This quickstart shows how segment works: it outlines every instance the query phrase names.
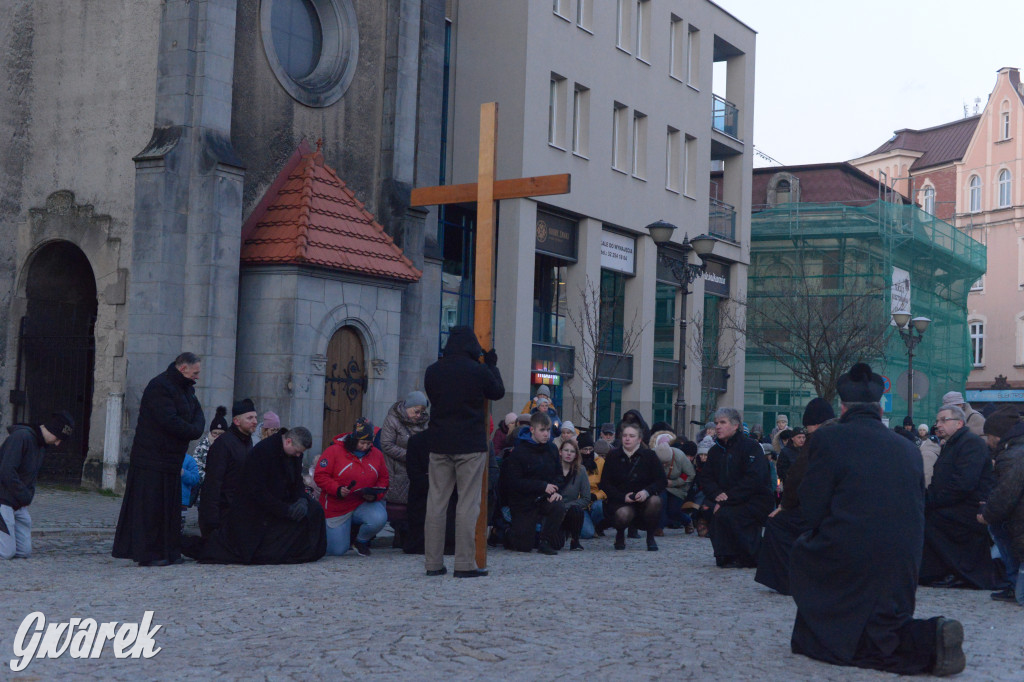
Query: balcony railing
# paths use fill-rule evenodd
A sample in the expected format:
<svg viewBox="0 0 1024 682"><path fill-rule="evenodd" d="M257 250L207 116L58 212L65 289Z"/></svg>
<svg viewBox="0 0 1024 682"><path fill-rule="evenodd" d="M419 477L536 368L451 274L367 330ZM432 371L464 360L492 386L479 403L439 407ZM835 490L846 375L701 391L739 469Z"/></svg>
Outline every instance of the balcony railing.
<svg viewBox="0 0 1024 682"><path fill-rule="evenodd" d="M738 139L738 108L732 103L717 95L713 95L713 128L734 138Z"/></svg>
<svg viewBox="0 0 1024 682"><path fill-rule="evenodd" d="M709 207L709 233L714 236L732 241L735 241L736 224L736 212L733 206L712 198L711 197Z"/></svg>
<svg viewBox="0 0 1024 682"><path fill-rule="evenodd" d="M707 390L718 392L724 392L728 390L728 380L730 376L727 367L716 366L704 367L702 371L702 387Z"/></svg>
<svg viewBox="0 0 1024 682"><path fill-rule="evenodd" d="M574 376L575 347L535 342L532 345L534 369L541 372L556 374L567 379Z"/></svg>
<svg viewBox="0 0 1024 682"><path fill-rule="evenodd" d="M625 383L631 383L633 379L633 356L619 353L609 352L600 354L598 365L598 378L610 380Z"/></svg>

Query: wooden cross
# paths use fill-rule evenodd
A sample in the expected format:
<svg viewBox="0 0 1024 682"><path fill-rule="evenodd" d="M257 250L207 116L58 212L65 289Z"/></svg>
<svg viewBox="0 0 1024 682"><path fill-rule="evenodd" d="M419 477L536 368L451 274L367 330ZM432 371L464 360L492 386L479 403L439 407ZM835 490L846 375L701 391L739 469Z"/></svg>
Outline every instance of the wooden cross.
<svg viewBox="0 0 1024 682"><path fill-rule="evenodd" d="M422 206L477 202L476 232L477 236L474 275L474 330L482 348L489 349L493 347L492 333L495 250L494 228L495 200L562 194L570 192L571 179L569 174L548 175L496 181L495 176L497 134L497 102L481 104L478 167L478 179L476 183L416 188L411 192L411 206ZM485 466L480 511L477 523L475 540L477 565L481 570L486 568L486 534L487 470Z"/></svg>

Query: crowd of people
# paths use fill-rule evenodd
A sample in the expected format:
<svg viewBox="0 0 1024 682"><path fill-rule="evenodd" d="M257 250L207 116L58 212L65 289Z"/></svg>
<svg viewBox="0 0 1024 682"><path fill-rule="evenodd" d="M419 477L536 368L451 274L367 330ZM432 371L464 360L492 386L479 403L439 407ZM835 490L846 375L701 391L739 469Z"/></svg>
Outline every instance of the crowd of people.
<svg viewBox="0 0 1024 682"><path fill-rule="evenodd" d="M893 431L882 424L882 379L865 364L856 365L838 381L840 415L821 397L808 402L799 427L782 415L769 435L747 428L738 410L722 406L692 441L663 421L650 426L636 409L590 432L560 419L544 386L520 414L509 413L491 429L486 406L505 394L494 350L484 352L470 328L452 329L442 357L425 372L424 388L393 404L379 430L365 417L337 436L307 470L300 463L313 438L304 426L284 428L273 411L259 415L251 399L239 399L230 410L218 408L207 433L194 385L199 376L200 358L185 352L148 384L142 398L112 555L152 567L181 563L183 554L201 562L250 564L301 563L350 552L369 557L373 538L390 522L396 548L423 555L427 576L446 575L444 555L454 553L454 577L483 577L488 571L477 565L475 537L479 513L485 508L489 546L548 555L585 550L585 541L614 530L614 550L626 550L628 538L643 539L646 551L658 551L666 527L708 538L716 566L727 569L755 568L754 581L794 598L798 609L792 637L792 651L832 663L908 673L952 674L964 668L962 625L953 619L914 620L915 587L994 589L993 599L1024 605L1024 422L1014 408L1002 408L985 419L953 391L945 396L933 427L916 428L910 419ZM27 556L31 547L28 507L43 448L72 433L70 415L57 414L38 427L16 426L3 446L0 473L0 557ZM183 511L198 503L200 536L183 535ZM188 443L200 442L189 456Z"/></svg>

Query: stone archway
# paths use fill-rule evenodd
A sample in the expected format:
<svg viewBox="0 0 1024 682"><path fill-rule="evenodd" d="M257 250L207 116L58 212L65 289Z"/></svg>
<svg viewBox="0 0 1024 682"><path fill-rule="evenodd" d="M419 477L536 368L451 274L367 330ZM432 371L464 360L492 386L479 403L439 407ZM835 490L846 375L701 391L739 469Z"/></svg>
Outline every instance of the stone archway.
<svg viewBox="0 0 1024 682"><path fill-rule="evenodd" d="M39 480L79 485L88 449L89 426L92 410L96 348L95 329L97 310L97 288L94 273L87 257L79 247L69 241L51 241L34 253L27 267L26 288L26 311L20 322L18 340L18 359L15 398L15 421L40 424L54 410L67 410L73 415L76 426L74 435L46 453Z"/></svg>

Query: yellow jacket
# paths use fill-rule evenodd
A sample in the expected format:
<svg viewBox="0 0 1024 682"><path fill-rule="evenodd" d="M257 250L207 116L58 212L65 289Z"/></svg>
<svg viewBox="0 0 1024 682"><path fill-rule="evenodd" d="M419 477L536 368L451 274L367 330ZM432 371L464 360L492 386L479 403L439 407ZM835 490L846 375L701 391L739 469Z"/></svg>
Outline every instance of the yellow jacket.
<svg viewBox="0 0 1024 682"><path fill-rule="evenodd" d="M596 471L588 474L592 494L599 500L603 500L607 498L607 494L602 490L599 489L599 485L605 460L604 457L595 455L594 459L596 464Z"/></svg>

